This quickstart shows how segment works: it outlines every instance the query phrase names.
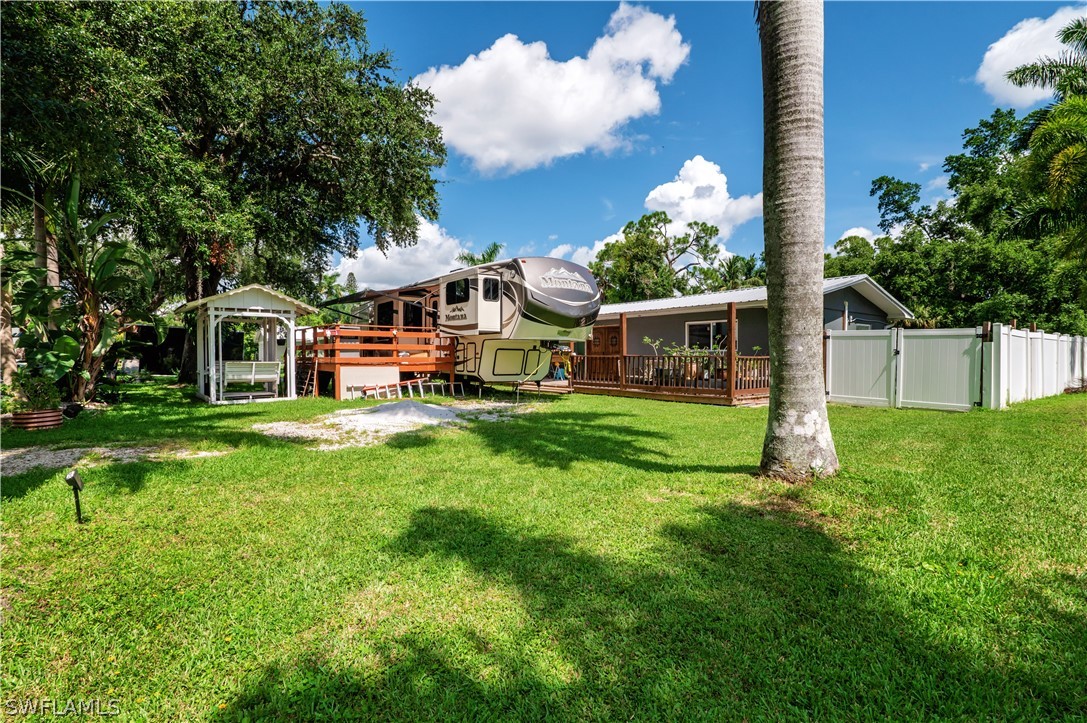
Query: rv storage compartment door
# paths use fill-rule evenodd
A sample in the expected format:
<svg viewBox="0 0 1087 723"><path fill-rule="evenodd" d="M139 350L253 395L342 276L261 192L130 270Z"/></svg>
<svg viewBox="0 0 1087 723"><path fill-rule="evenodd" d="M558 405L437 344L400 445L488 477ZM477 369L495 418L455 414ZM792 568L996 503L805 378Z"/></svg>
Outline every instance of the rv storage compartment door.
<svg viewBox="0 0 1087 723"><path fill-rule="evenodd" d="M501 280L498 275L490 274L480 274L479 279L478 316L478 333L496 333L501 331L502 318L501 309Z"/></svg>

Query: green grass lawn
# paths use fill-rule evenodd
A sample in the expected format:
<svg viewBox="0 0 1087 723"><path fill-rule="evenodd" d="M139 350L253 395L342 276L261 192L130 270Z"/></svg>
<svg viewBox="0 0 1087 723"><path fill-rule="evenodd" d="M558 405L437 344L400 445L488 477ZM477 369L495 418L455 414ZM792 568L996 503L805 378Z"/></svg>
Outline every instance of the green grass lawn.
<svg viewBox="0 0 1087 723"><path fill-rule="evenodd" d="M1087 395L1056 397L997 412L952 413L833 407L830 415L844 471L834 479L796 488L754 478L767 411L576 395L541 403L539 411L510 420L400 435L383 445L322 453L252 432L254 422L308 418L352 404L321 400L211 408L163 385L143 385L114 410L80 417L53 432L3 432L4 448L34 444L161 443L191 449L236 450L222 457L96 466L84 471L87 525L76 526L63 471L35 471L2 480L2 699L116 699L124 719L183 719L658 719L1083 718L1087 704Z"/></svg>

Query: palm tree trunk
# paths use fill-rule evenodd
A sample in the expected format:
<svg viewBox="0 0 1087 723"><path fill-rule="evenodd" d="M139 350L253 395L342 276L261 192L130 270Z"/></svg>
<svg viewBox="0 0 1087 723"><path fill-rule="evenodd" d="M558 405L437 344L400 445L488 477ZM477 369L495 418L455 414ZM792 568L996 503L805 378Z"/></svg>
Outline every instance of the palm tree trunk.
<svg viewBox="0 0 1087 723"><path fill-rule="evenodd" d="M0 288L0 374L3 384L8 385L12 384L17 365L13 335L12 314L13 294L10 280L5 280ZM0 261L2 261L4 253L4 245L0 242Z"/></svg>
<svg viewBox="0 0 1087 723"><path fill-rule="evenodd" d="M763 474L794 480L833 474L839 466L827 415L822 364L823 257L825 214L823 116L823 9L820 0L759 2L756 9L762 53L764 109L764 218L771 369L769 417L761 464Z"/></svg>
<svg viewBox="0 0 1087 723"><path fill-rule="evenodd" d="M36 265L46 269L45 284L52 288L60 288L59 255L56 236L48 230L45 206L45 192L42 183L35 183L33 189L34 198L33 211L33 230L35 242ZM50 305L51 309L59 308L60 300L55 300ZM54 328L51 322L49 328Z"/></svg>

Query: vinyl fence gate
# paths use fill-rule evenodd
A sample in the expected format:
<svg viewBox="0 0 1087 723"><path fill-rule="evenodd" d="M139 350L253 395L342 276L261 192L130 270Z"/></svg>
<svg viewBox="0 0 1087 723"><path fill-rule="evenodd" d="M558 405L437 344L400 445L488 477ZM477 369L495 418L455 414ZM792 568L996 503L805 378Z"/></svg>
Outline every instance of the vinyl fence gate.
<svg viewBox="0 0 1087 723"><path fill-rule="evenodd" d="M1060 394L1066 386L1087 377L1087 338L1016 330L1001 324L994 324L989 338L983 338L982 329L939 329L831 330L827 333L825 359L827 392L829 401L872 406L905 407L966 411L975 406L1001 408L1013 402Z"/></svg>

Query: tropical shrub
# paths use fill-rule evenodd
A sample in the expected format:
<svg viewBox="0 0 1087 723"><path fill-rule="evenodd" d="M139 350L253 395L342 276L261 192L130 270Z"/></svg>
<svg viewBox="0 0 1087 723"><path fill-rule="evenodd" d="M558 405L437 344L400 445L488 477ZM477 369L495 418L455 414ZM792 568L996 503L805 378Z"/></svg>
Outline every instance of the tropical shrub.
<svg viewBox="0 0 1087 723"><path fill-rule="evenodd" d="M56 383L52 380L27 368L23 368L16 372L13 378L13 394L11 398L11 408L13 412L27 412L55 409L61 406L61 395Z"/></svg>

